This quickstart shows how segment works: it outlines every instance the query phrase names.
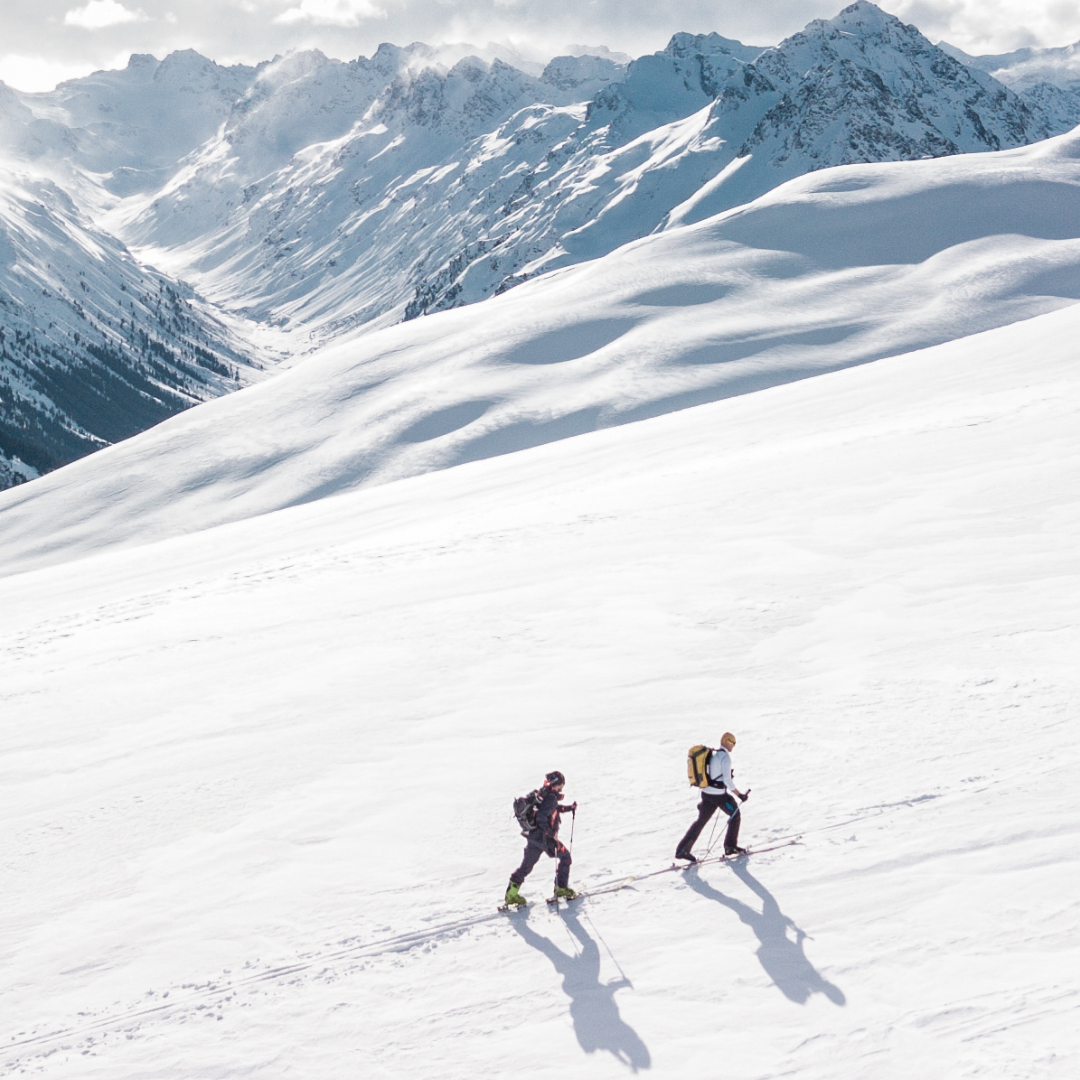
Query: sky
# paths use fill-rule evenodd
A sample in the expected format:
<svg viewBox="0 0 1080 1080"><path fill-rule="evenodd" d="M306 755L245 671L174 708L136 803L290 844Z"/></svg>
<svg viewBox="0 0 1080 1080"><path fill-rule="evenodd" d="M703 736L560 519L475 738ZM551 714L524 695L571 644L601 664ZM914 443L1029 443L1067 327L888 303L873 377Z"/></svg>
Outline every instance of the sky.
<svg viewBox="0 0 1080 1080"><path fill-rule="evenodd" d="M160 58L177 49L192 48L221 63L256 63L292 49L315 48L343 60L371 54L383 40L403 45L418 40L434 45L452 42L509 45L526 59L545 60L576 45L603 46L636 56L662 48L675 31L716 32L752 44L773 45L814 18L832 18L844 5L844 0L687 0L99 0L0 0L0 80L23 91L48 90L61 80L88 74L96 69L124 67L132 52L150 53ZM1080 39L1080 5L1073 0L894 0L881 6L918 27L934 42L944 39L973 54L1005 52L1026 45L1066 45Z"/></svg>

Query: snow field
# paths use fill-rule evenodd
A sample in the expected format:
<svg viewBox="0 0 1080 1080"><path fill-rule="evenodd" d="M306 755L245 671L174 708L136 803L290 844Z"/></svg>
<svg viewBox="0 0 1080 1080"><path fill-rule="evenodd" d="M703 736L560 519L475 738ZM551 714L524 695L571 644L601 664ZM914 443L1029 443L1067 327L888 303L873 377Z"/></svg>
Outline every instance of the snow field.
<svg viewBox="0 0 1080 1080"><path fill-rule="evenodd" d="M1077 1072L1076 746L1078 390L1075 308L925 351L152 544L80 558L0 580L2 960L3 1069L60 1077L322 1077L650 1075L1065 1077ZM665 867L694 810L683 772L687 746L736 731L736 776L754 791L744 813L746 842L803 832L803 843L734 865L660 876L556 914L542 907L510 917L491 912L521 851L508 803L557 766L578 802L573 881L579 885ZM524 891L537 900L549 890L551 863L544 860Z"/></svg>

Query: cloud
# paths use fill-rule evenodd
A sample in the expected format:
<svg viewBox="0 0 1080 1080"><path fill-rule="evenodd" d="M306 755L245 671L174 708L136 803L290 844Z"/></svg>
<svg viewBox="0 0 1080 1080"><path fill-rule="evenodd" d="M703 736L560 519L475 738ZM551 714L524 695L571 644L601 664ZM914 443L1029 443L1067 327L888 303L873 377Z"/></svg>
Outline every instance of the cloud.
<svg viewBox="0 0 1080 1080"><path fill-rule="evenodd" d="M9 54L0 58L0 81L15 89L31 93L51 91L59 82L70 79L83 77L92 73L95 69L95 65L75 61L71 63L15 54Z"/></svg>
<svg viewBox="0 0 1080 1080"><path fill-rule="evenodd" d="M274 23L288 25L293 23L308 22L318 25L326 25L350 27L359 25L363 20L375 18L387 19L387 12L368 0L301 0L300 6L292 7L272 19Z"/></svg>
<svg viewBox="0 0 1080 1080"><path fill-rule="evenodd" d="M1080 7L1072 0L894 0L891 5L885 0L882 4L904 20L915 24L930 40L944 39L973 54L1006 52L1023 46L1068 44L1080 38Z"/></svg>
<svg viewBox="0 0 1080 1080"><path fill-rule="evenodd" d="M145 21L147 17L142 11L131 11L115 0L89 0L85 7L70 10L64 15L64 25L96 30L131 22Z"/></svg>

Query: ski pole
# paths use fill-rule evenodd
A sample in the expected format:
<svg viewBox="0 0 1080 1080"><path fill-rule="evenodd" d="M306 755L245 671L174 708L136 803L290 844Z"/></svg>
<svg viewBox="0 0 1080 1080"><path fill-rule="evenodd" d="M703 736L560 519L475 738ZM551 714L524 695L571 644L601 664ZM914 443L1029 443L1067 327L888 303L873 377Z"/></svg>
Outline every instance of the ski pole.
<svg viewBox="0 0 1080 1080"><path fill-rule="evenodd" d="M714 846L714 838L717 822L714 815L713 823L704 858L708 858Z"/></svg>
<svg viewBox="0 0 1080 1080"><path fill-rule="evenodd" d="M572 849L574 830L574 826L576 822L576 807L571 811L572 815L572 821L570 838L566 849L568 854L572 859ZM558 887L558 876L556 871L556 890Z"/></svg>

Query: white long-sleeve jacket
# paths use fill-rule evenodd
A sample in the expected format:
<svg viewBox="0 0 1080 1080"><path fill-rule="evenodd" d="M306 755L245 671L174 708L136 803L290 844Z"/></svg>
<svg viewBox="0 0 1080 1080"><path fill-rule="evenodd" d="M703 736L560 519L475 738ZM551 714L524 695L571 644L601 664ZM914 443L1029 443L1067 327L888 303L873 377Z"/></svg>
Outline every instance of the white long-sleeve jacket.
<svg viewBox="0 0 1080 1080"><path fill-rule="evenodd" d="M726 749L720 748L713 751L708 763L708 773L711 781L710 786L703 789L706 793L717 795L729 792L734 793L733 771L731 757Z"/></svg>

